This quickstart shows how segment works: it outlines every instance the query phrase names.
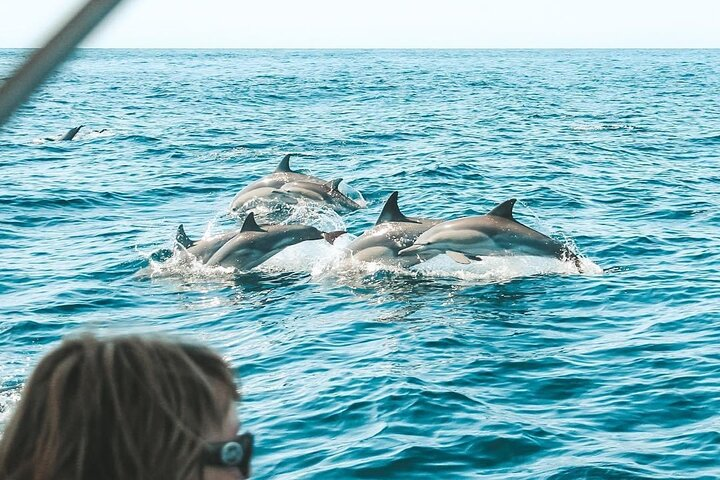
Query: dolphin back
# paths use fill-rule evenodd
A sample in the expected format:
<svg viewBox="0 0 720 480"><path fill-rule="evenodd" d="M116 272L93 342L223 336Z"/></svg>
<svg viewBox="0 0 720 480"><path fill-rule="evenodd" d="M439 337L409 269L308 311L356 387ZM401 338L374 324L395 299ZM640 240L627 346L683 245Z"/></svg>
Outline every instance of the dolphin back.
<svg viewBox="0 0 720 480"><path fill-rule="evenodd" d="M208 259L207 264L235 268L241 271L247 271L261 264L287 247L309 240L320 240L324 238L322 233L314 227L294 224L286 225L264 225L260 227L254 222L254 217L250 214L244 223L242 231L230 239ZM251 227L245 230L245 226ZM252 224L247 225L250 220Z"/></svg>

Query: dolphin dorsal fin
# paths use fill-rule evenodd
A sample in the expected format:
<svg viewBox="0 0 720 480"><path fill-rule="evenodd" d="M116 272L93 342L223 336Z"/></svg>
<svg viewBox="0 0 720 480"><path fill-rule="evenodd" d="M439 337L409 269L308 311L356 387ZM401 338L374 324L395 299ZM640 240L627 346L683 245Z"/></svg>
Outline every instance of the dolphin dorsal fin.
<svg viewBox="0 0 720 480"><path fill-rule="evenodd" d="M176 242L185 248L189 248L197 242L192 241L187 235L182 224L178 226L176 237Z"/></svg>
<svg viewBox="0 0 720 480"><path fill-rule="evenodd" d="M289 163L290 157L294 154L286 154L275 169L275 173L294 173L290 168Z"/></svg>
<svg viewBox="0 0 720 480"><path fill-rule="evenodd" d="M259 232L265 232L256 222L254 216L254 212L250 212L246 218L241 228L240 232L252 232L250 231Z"/></svg>
<svg viewBox="0 0 720 480"><path fill-rule="evenodd" d="M62 140L71 140L76 136L80 129L84 127L84 125L81 125L70 129L61 139Z"/></svg>
<svg viewBox="0 0 720 480"><path fill-rule="evenodd" d="M343 181L343 178L339 178L326 182L329 187L331 191L338 191L339 184Z"/></svg>
<svg viewBox="0 0 720 480"><path fill-rule="evenodd" d="M512 212L514 205L517 200L513 198L502 203L497 206L490 211L487 215L490 215L507 219L514 220Z"/></svg>
<svg viewBox="0 0 720 480"><path fill-rule="evenodd" d="M383 223L391 222L421 223L410 219L403 214L400 210L397 203L398 195L398 191L394 191L387 200L381 212L375 225L379 225Z"/></svg>

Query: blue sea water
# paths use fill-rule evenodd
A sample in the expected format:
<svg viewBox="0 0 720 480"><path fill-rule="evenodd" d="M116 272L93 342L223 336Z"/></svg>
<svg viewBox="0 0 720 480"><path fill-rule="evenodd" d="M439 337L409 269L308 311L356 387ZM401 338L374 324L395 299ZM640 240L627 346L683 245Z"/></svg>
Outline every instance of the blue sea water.
<svg viewBox="0 0 720 480"><path fill-rule="evenodd" d="M450 51L80 50L0 132L0 427L8 420L33 364L65 335L86 331L167 333L212 344L234 365L242 387L241 420L256 436L255 478L297 479L370 478L603 479L720 479L720 50L468 50ZM171 248L178 223L194 237L237 225L224 214L240 188L271 171L287 151L310 154L293 160L294 167L328 179L342 177L363 195L369 207L344 216L306 209L296 218L323 226L345 228L356 236L372 226L388 193L399 190L401 207L407 215L446 218L483 214L500 201L518 197L515 217L538 230L569 242L591 263L605 270L580 273L555 261L496 259L465 268L446 259L414 272L342 267L334 258L342 247L297 246L258 270L236 275L151 260L152 253ZM8 76L28 52L0 49L0 78ZM87 126L71 143L47 140L80 123Z"/></svg>

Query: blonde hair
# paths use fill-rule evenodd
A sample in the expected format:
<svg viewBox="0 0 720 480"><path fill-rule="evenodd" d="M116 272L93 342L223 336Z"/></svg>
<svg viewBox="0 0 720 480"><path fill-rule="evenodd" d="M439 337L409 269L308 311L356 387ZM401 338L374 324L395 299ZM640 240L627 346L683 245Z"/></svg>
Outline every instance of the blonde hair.
<svg viewBox="0 0 720 480"><path fill-rule="evenodd" d="M203 448L203 433L222 424L233 401L239 398L232 373L225 362L207 347L163 340L133 336L99 339L89 334L77 338L66 340L42 359L25 385L21 400L0 441L0 478L16 480L121 480L180 479L201 478L200 456Z"/></svg>

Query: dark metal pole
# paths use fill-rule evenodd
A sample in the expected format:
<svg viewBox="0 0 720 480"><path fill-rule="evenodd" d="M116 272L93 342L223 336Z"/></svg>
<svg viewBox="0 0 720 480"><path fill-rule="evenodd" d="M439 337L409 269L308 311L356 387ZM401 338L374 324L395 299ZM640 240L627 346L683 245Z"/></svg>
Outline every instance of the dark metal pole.
<svg viewBox="0 0 720 480"><path fill-rule="evenodd" d="M89 0L43 47L33 52L23 65L7 80L0 87L0 128L9 119L17 108L24 103L34 90L43 83L46 79L68 56L72 51L115 6L123 0Z"/></svg>

